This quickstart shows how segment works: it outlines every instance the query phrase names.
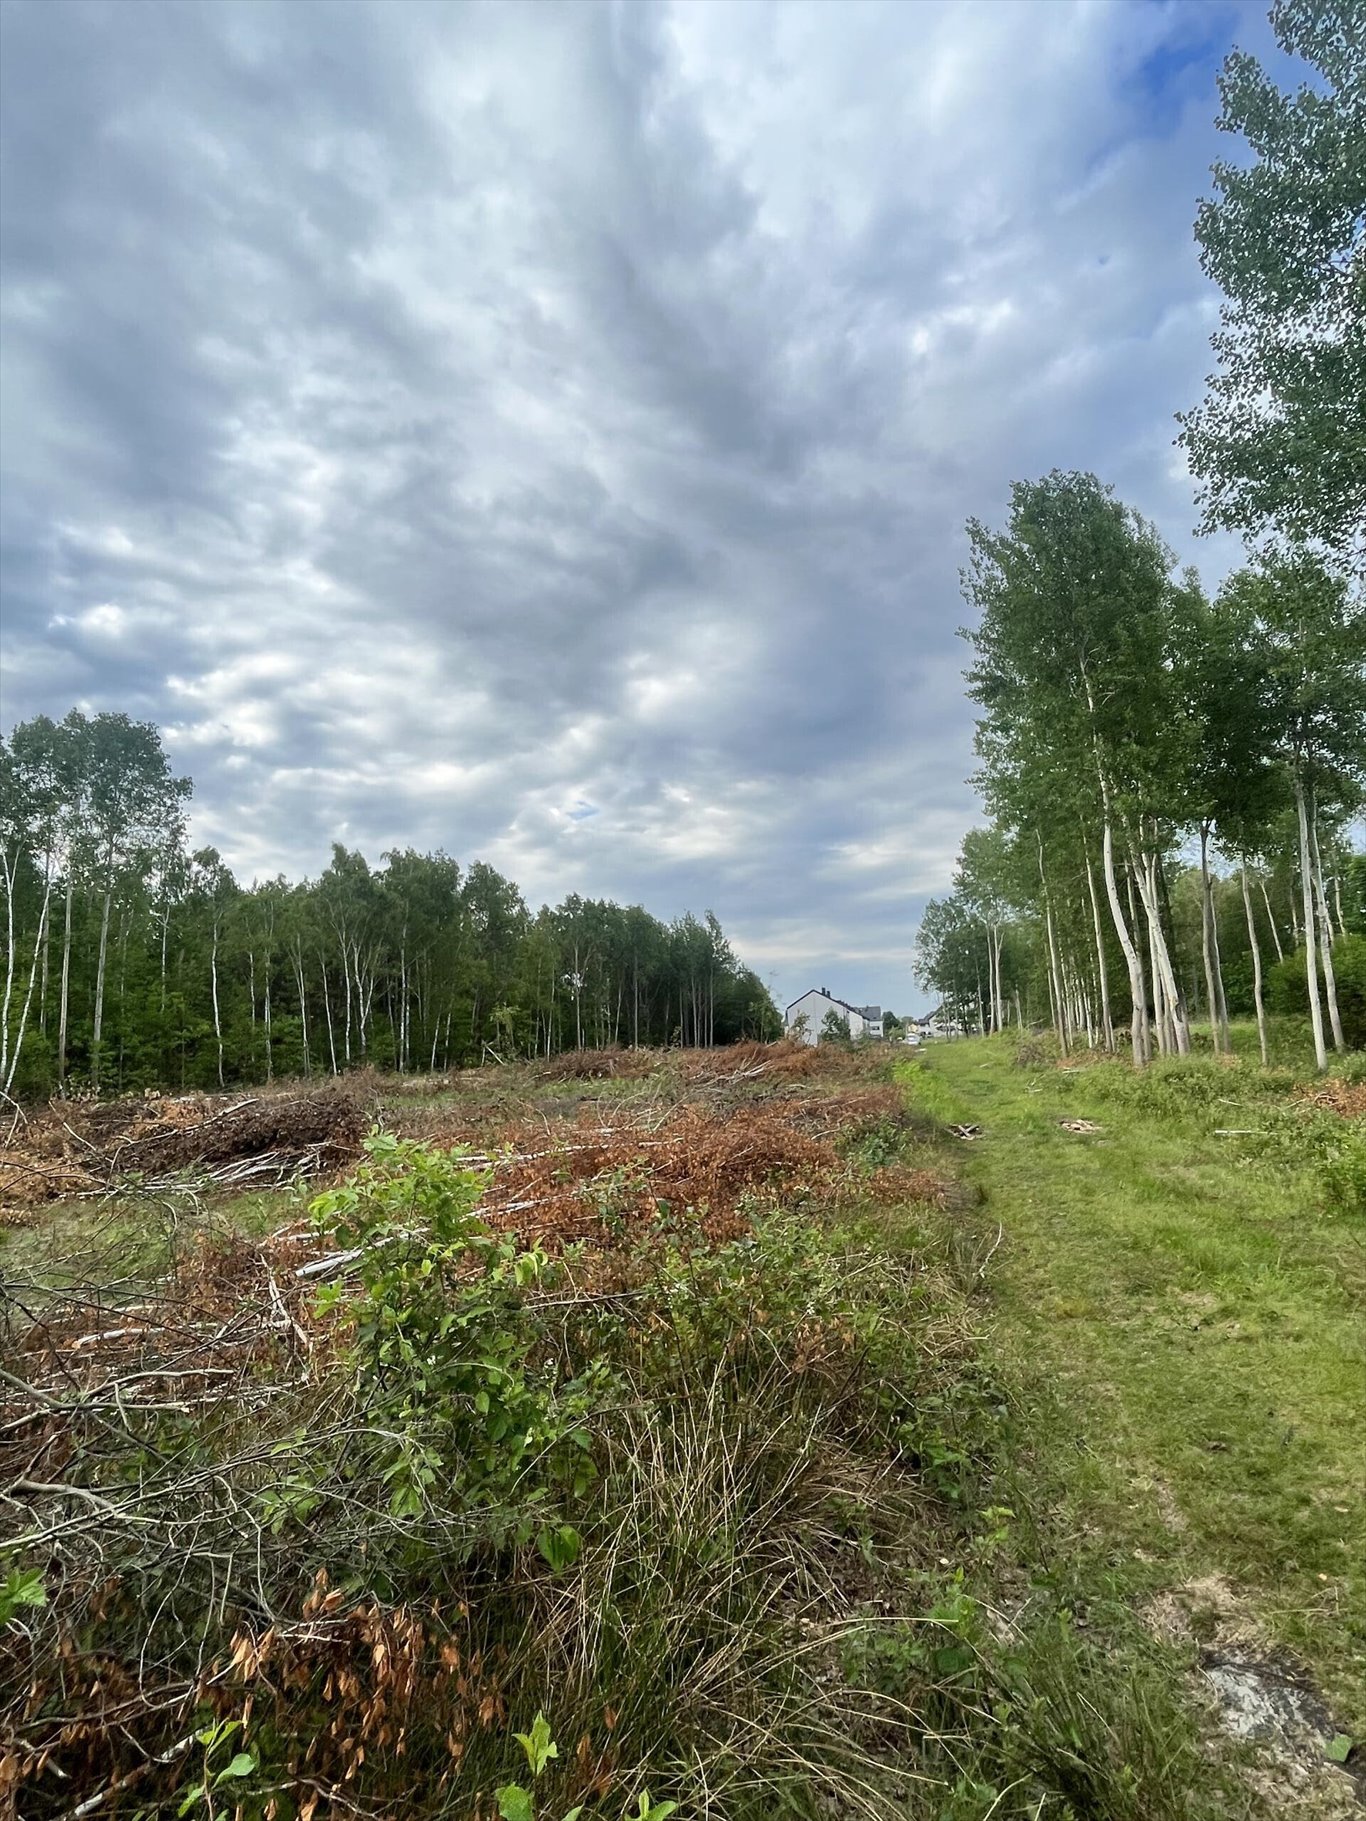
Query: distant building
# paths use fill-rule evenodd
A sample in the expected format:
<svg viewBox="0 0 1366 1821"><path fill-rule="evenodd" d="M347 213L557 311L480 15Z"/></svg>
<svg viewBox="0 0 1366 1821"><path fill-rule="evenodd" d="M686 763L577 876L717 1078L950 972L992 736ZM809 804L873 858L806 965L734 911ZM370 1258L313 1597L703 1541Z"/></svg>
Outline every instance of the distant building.
<svg viewBox="0 0 1366 1821"><path fill-rule="evenodd" d="M880 1006L855 1006L831 994L826 987L811 989L789 1005L785 1013L785 1027L789 1034L797 1034L793 1029L804 1019L800 1034L805 1042L819 1043L826 1018L831 1013L847 1021L851 1038L863 1037L881 1039L883 1035L882 1012Z"/></svg>

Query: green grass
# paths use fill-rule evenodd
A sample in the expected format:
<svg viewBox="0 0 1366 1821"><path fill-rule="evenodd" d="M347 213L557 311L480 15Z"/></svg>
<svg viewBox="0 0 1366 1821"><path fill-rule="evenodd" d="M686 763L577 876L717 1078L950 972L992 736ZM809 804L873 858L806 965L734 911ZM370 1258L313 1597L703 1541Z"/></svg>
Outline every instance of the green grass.
<svg viewBox="0 0 1366 1821"><path fill-rule="evenodd" d="M946 1122L980 1124L984 1136L960 1147L960 1168L985 1196L978 1218L1002 1237L991 1267L997 1345L1031 1393L1023 1417L1035 1501L1056 1506L1059 1524L1139 1602L1147 1594L1217 1572L1245 1593L1266 1632L1305 1660L1349 1733L1366 1736L1366 1523L1361 1416L1366 1385L1366 1227L1335 1209L1323 1186L1320 1151L1337 1137L1325 1114L1296 1125L1285 1096L1292 1078L1197 1061L1159 1067L1142 1079L1120 1063L1064 1071L1016 1066L1009 1038L942 1043L902 1071L915 1104ZM1104 1129L1092 1135L1063 1131L1062 1118L1089 1118ZM1268 1127L1275 1143L1214 1134Z"/></svg>

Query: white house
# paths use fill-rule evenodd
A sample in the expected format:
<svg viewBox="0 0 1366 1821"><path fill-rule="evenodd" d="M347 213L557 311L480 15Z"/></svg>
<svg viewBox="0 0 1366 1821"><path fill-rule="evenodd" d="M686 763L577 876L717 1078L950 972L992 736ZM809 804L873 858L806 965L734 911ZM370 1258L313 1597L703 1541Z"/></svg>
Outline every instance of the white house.
<svg viewBox="0 0 1366 1821"><path fill-rule="evenodd" d="M867 1037L881 1039L883 1035L882 1012L879 1006L854 1006L831 994L826 987L809 990L788 1006L785 1013L785 1026L789 1035L798 1034L794 1029L799 1020L804 1020L799 1033L804 1041L814 1044L819 1042L826 1018L830 1013L847 1020L851 1038Z"/></svg>

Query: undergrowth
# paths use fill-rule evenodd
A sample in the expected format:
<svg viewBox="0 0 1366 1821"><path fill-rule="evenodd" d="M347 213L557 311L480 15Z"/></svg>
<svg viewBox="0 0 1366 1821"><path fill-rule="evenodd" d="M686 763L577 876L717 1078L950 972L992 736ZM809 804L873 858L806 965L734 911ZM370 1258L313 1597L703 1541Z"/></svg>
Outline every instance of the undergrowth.
<svg viewBox="0 0 1366 1821"><path fill-rule="evenodd" d="M339 1250L338 1282L290 1287L217 1250L178 1280L176 1324L187 1350L136 1373L49 1390L5 1430L18 1524L1 1559L5 1712L0 1787L34 1821L73 1812L150 1817L195 1812L277 1821L337 1815L506 1816L536 1739L535 1813L753 1818L897 1815L912 1821L1134 1821L1232 1813L1199 1753L1162 1650L1136 1638L1124 1650L1012 1495L1009 1398L980 1347L980 1258L956 1251L951 1218L928 1202L891 1230L887 1218L836 1218L767 1190L747 1196L742 1236L711 1244L677 1211L618 1233L612 1252L520 1241L480 1218L487 1177L450 1153L379 1132L349 1179L314 1202L314 1220ZM879 1111L845 1133L848 1163L874 1185L924 1141L928 1127ZM9 1339L35 1368L79 1346L57 1319ZM247 1292L274 1313L256 1329L243 1328ZM223 1285L236 1285L239 1312L223 1317Z"/></svg>
<svg viewBox="0 0 1366 1821"><path fill-rule="evenodd" d="M1366 1216L1366 1124L1319 1106L1311 1096L1292 1097L1300 1079L1294 1070L1282 1067L1260 1069L1247 1062L1190 1056L1160 1059L1139 1072L1119 1060L1088 1064L1084 1076L1087 1094L1170 1124L1194 1121L1230 1140L1230 1159L1238 1164L1297 1173L1311 1168L1317 1181L1322 1211L1330 1216L1359 1220ZM1344 1058L1338 1079L1349 1085L1356 1084L1358 1058Z"/></svg>

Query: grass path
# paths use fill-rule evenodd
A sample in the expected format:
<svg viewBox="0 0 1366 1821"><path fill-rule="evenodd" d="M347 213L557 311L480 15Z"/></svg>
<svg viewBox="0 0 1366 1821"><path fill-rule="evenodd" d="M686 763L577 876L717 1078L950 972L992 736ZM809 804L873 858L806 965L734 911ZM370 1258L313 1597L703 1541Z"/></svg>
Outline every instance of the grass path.
<svg viewBox="0 0 1366 1821"><path fill-rule="evenodd" d="M1220 1105L1137 1106L1105 1096L1103 1074L1018 1068L1006 1039L944 1043L904 1071L914 1101L943 1120L980 1124L984 1136L962 1147L961 1172L984 1192L983 1217L1003 1230L992 1268L1000 1347L1042 1392L1027 1419L1045 1493L1083 1546L1099 1550L1135 1598L1217 1573L1243 1592L1264 1630L1306 1660L1346 1731L1361 1741L1366 1727L1366 1234L1323 1211L1311 1171L1243 1164L1215 1128L1244 1122ZM1094 1135L1066 1132L1060 1119L1089 1118L1104 1128Z"/></svg>

